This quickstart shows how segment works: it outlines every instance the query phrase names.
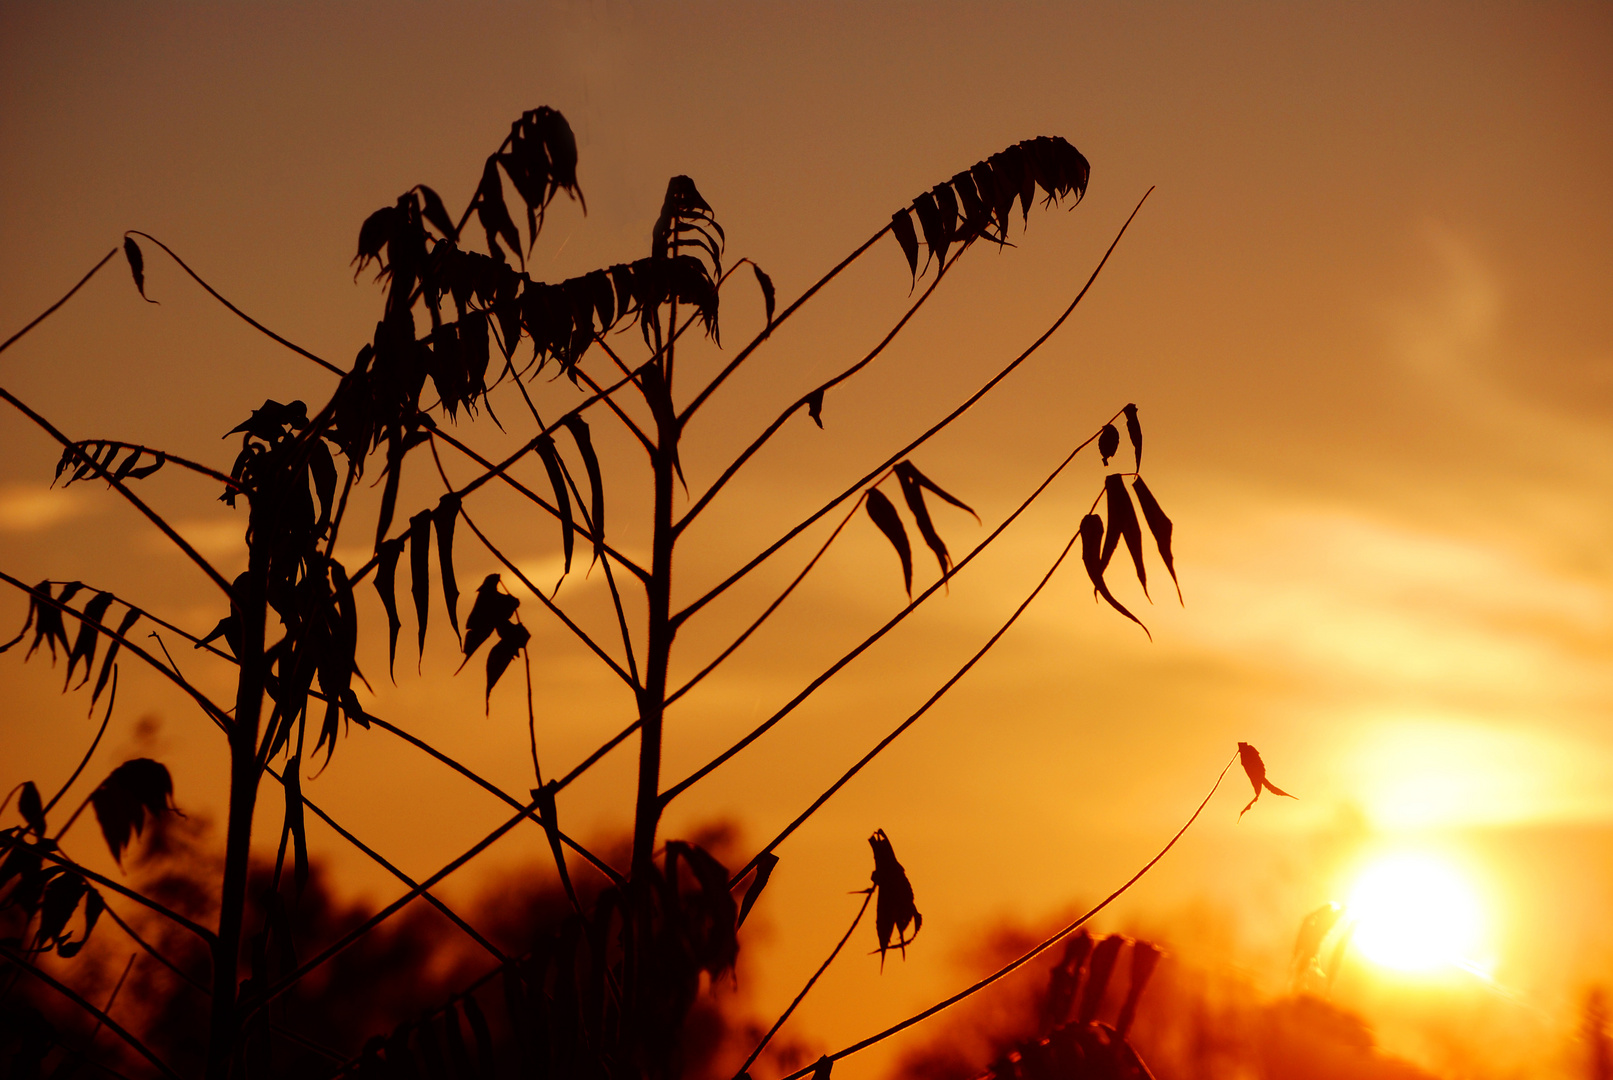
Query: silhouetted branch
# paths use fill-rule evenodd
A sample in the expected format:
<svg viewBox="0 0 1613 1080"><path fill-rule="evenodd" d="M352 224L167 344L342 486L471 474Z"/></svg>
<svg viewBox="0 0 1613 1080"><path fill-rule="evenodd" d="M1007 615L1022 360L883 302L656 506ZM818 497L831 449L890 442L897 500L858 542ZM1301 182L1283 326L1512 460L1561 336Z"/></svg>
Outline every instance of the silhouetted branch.
<svg viewBox="0 0 1613 1080"><path fill-rule="evenodd" d="M1073 922L1007 965L954 995L878 1033L827 1056L829 1061L838 1061L880 1042L962 1001L1018 969L1081 927L1134 885L1170 851L1196 820L1218 788L1227 771L1236 759L1236 754L1225 767L1208 793L1189 819L1154 857L1121 886ZM812 1072L813 1067L809 1066L790 1074L781 1080L798 1080Z"/></svg>
<svg viewBox="0 0 1613 1080"><path fill-rule="evenodd" d="M62 306L117 254L118 249L114 247L64 295L57 301L0 345L0 353L4 351L42 322Z"/></svg>
<svg viewBox="0 0 1613 1080"><path fill-rule="evenodd" d="M1040 337L974 394L937 423L794 527L716 586L674 616L674 624L678 625L764 562L780 548L847 498L857 493L872 479L950 424L988 393L1045 343L1070 316L1089 290L1147 197L1145 193L1074 300Z"/></svg>

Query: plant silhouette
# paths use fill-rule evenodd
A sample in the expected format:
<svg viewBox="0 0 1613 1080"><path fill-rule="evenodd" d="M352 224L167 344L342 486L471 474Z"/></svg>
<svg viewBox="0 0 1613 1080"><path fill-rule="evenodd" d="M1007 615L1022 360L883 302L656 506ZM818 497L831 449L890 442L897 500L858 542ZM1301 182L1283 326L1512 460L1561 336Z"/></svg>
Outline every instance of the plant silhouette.
<svg viewBox="0 0 1613 1080"><path fill-rule="evenodd" d="M48 804L30 780L18 787L22 823L1 833L0 908L17 931L0 948L14 975L71 999L122 1045L115 1060L158 1075L181 1075L145 1041L36 961L46 951L72 957L107 912L132 904L164 920L206 963L172 970L206 991L204 1077L270 1075L274 1044L307 1039L277 1022L277 1005L422 897L486 957L486 970L392 1031L349 1031L330 1075L672 1077L701 986L733 970L743 922L766 886L787 837L980 662L1039 594L1076 545L1096 596L1142 627L1111 591L1106 568L1122 542L1145 589L1143 524L1174 583L1171 522L1140 475L1143 429L1133 403L1096 425L989 535L955 559L943 534L969 505L919 468L914 455L1036 353L1085 297L1132 218L1060 316L974 393L687 604L673 604L674 560L689 527L798 411L823 430L832 395L875 361L980 240L1003 246L1036 207L1079 203L1089 182L1087 159L1060 137L1021 141L921 193L811 287L781 308L770 275L748 259L729 260L719 216L687 175L670 179L646 256L552 283L533 277L528 260L560 195L585 212L572 129L556 110L526 111L483 165L473 197L456 219L433 188L417 184L361 223L354 275L372 272L384 296L374 331L345 368L286 340L230 303L157 237L131 230L120 243L139 295L151 301L147 252L158 249L240 319L337 378L325 404L267 400L230 431L239 448L228 470L117 439L72 439L3 387L0 397L61 446L58 483L100 481L144 515L218 591L219 619L208 633L191 632L121 596L78 582L4 580L28 598L26 624L5 650L31 637L26 658L66 656L66 683L112 720L119 662L134 658L180 689L219 731L229 751L229 798L219 883L201 904L175 904L87 869L66 853L51 814L84 765ZM1108 466L1125 423L1135 470L1111 475L1035 588L958 672L735 873L702 844L659 836L665 807L759 739L971 565L1089 448ZM676 783L662 775L666 713L776 613L861 508L898 553L908 602L748 734ZM703 490L690 489L682 449L720 389L794 314L890 235L918 294L877 347L773 417ZM373 589L385 620L390 678L396 677L404 572L421 663L437 605L467 667L479 655L485 712L498 685L524 675L533 775L529 794L510 793L370 710L358 643L381 632L359 601ZM302 774L329 762L354 726L432 756L507 805L508 821L422 881L410 877L307 799ZM529 652L535 618L553 618L614 676L632 702L633 720L569 773L544 779ZM520 953L509 954L432 890L523 822L544 830L566 906ZM617 623L609 637L587 629L477 524L477 507L495 486L520 497L558 550L563 576L598 567ZM815 524L839 511L839 524L777 597L681 686L670 679L678 631ZM309 925L290 916L310 886L305 823L312 813L404 884L401 898L350 925ZM182 470L245 516L247 568L229 580L139 495L140 483L160 470ZM563 828L561 793L613 749L637 737L637 774L626 858L593 851ZM87 798L116 857L145 826L169 827L175 782L161 763L140 758L117 766ZM906 873L883 830L875 831L872 899L880 954L911 945L923 923ZM631 524L649 539L640 556L624 546L622 480L595 452L594 428L609 423L642 450L651 506ZM679 351L721 348L719 311L759 300L764 327L695 388ZM146 635L151 630L183 642L233 675L233 700L214 700ZM284 792L283 824L273 858L251 847L254 807L265 779ZM457 549L470 534L497 562L462 610ZM511 402L524 413L521 445L496 460L468 441L485 419L512 431ZM912 547L892 484L940 573L915 595ZM401 477L428 462L442 489L428 505L407 505ZM809 1067L826 1076L836 1061L996 981L1028 957L947 1002ZM343 529L373 537L362 565L346 566L334 553ZM361 481L380 487L374 522L348 522ZM529 389L541 374L570 404L541 410ZM543 482L529 487L516 466L538 465ZM85 1047L64 1047L63 1061L91 1057ZM473 472L454 482L444 456ZM28 1042L37 1065L54 1043Z"/></svg>

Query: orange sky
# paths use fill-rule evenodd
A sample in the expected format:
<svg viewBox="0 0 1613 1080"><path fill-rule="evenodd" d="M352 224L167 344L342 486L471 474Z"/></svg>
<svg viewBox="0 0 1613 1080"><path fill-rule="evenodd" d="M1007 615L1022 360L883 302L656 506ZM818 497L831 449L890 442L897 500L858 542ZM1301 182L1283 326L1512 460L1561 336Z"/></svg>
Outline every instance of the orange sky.
<svg viewBox="0 0 1613 1080"><path fill-rule="evenodd" d="M765 914L779 932L754 978L763 1013L789 998L868 874L867 833L885 827L916 882L928 940L903 964L845 963L800 1014L800 1031L832 1048L921 1006L958 981L957 945L1001 915L1037 920L1108 890L1183 820L1240 738L1254 742L1297 803L1269 799L1238 826L1236 789L1119 915L1163 919L1200 902L1240 923L1252 964L1279 962L1302 913L1343 890L1350 861L1373 844L1416 834L1475 851L1511 916L1497 970L1543 1008L1557 1009L1613 958L1605 843L1613 816L1613 564L1607 491L1613 476L1613 14L1606 6L1124 5L422 5L4 5L0 15L0 334L9 337L134 227L162 237L234 301L288 337L344 365L369 336L380 294L347 266L362 217L422 180L462 207L486 155L522 108L556 106L576 129L589 214L557 203L531 268L551 280L641 255L668 175L693 175L729 234L728 257L753 256L788 300L928 186L1023 137L1063 134L1092 160L1091 192L1077 211L1034 214L1016 249L973 251L912 330L854 391L830 395L822 433L800 418L690 538L685 597L970 392L1061 311L1143 191L1158 188L1076 318L984 407L915 459L994 525L1070 446L1128 400L1142 406L1150 482L1174 518L1186 609L1141 600L1155 642L1090 601L1078 568L1061 576L995 655L784 848ZM149 307L118 265L0 360L0 382L75 435L141 439L227 467L224 433L265 397L324 399L329 377L250 333L148 249ZM760 842L921 700L1007 616L1084 512L1103 474L1094 459L923 616L742 759L675 805L668 830L727 815ZM27 580L83 578L203 631L220 615L218 596L103 491L43 492L56 454L16 417L0 425L0 567ZM666 775L679 778L789 694L902 600L894 558L864 521L803 593L670 727ZM799 319L705 413L684 463L697 491L769 412L862 353L907 303L906 270L889 240ZM309 794L412 871L427 872L497 820L498 808L374 736L351 737ZM526 785L518 700L496 696L489 720L440 637L398 689L377 682L376 711L435 738L515 791ZM92 728L46 667L0 657L0 786L63 774ZM630 716L629 703L551 626L536 637L548 759L564 769ZM218 740L202 719L129 668L106 763L134 746L133 719L156 712L184 807L222 814ZM240 523L207 492L167 472L146 483L208 555L238 566ZM630 772L625 754L570 791L560 809L585 834L623 824ZM758 588L689 633L686 671L766 592ZM489 506L526 566L552 567L556 543ZM744 341L761 316L752 293L725 294L725 341ZM956 513L940 526L957 549L982 532ZM590 611L598 586L576 577L559 594ZM1531 950L1517 944L1525 916L1550 922ZM467 547L461 580L477 581L486 558ZM445 803L423 810L413 792L441 784ZM388 883L355 866L352 879L381 896ZM434 497L423 482L405 493L409 513Z"/></svg>

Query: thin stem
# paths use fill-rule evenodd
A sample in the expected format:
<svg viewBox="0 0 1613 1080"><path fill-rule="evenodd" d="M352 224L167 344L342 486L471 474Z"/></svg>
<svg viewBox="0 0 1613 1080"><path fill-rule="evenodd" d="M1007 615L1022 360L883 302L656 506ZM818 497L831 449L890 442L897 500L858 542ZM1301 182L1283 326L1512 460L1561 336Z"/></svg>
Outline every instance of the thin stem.
<svg viewBox="0 0 1613 1080"><path fill-rule="evenodd" d="M763 1037L740 1067L736 1075L745 1075L768 1044L835 959L853 934L873 897L874 889L863 890L864 899L846 932L825 960L809 979L794 999Z"/></svg>
<svg viewBox="0 0 1613 1080"><path fill-rule="evenodd" d="M949 425L994 388L1046 342L1070 316L1090 289L1148 196L1146 193L1121 228L1097 266L1072 302L1041 336L974 394L926 431L805 519L701 597L683 609L675 618L680 624L768 559L780 548L847 498L858 492L869 481Z"/></svg>
<svg viewBox="0 0 1613 1080"><path fill-rule="evenodd" d="M505 954L425 887L417 883L378 852L368 846L339 824L304 795L301 801L303 805L346 841L411 889L418 889L420 894L464 933L501 963L507 961ZM264 771L278 782L284 784L284 778L271 767L265 767Z"/></svg>
<svg viewBox="0 0 1613 1080"><path fill-rule="evenodd" d="M1131 888L1169 852L1198 818L1218 788L1227 771L1237 758L1236 753L1221 772L1212 788L1188 820L1155 856L1122 885L1103 900L1070 924L1007 965L954 995L880 1032L828 1056L829 1061L839 1061L888 1038L960 1002L1017 970L1085 924ZM783 1080L798 1080L812 1072L812 1065L787 1075Z"/></svg>
<svg viewBox="0 0 1613 1080"><path fill-rule="evenodd" d="M109 995L107 1002L103 1009L103 1014L109 1015L139 953L131 953L124 969ZM103 1025L102 1021L98 1019L96 1024L87 1038L85 1043L86 1047L93 1046L94 1041Z"/></svg>
<svg viewBox="0 0 1613 1080"><path fill-rule="evenodd" d="M680 429L728 377L781 325L797 310L890 231L892 225L888 223L834 267L776 317L716 375L676 419Z"/></svg>
<svg viewBox="0 0 1613 1080"><path fill-rule="evenodd" d="M109 693L109 700L100 726L95 737L73 772L51 799L43 807L42 816L47 815L67 792L82 773L98 746L108 726L115 704L118 685L118 668L114 664Z"/></svg>
<svg viewBox="0 0 1613 1080"><path fill-rule="evenodd" d="M175 1071L159 1058L136 1037L73 989L39 968L31 964L7 947L0 945L0 956L10 961L23 971L42 981L90 1015L94 1017L144 1058L163 1075L178 1080L182 1080Z"/></svg>
<svg viewBox="0 0 1613 1080"><path fill-rule="evenodd" d="M57 301L0 345L0 352L3 352L60 308L102 268L116 255L118 248L112 249L65 294Z"/></svg>
<svg viewBox="0 0 1613 1080"><path fill-rule="evenodd" d="M777 418L740 453L682 517L676 527L680 534L700 513L754 454L765 445L792 415L809 406L815 398L821 403L822 395L828 390L852 377L868 365L886 349L933 294L949 270L968 248L959 250L938 272L935 279L913 303L883 338L860 360L800 398L781 412Z"/></svg>
<svg viewBox="0 0 1613 1080"><path fill-rule="evenodd" d="M205 984L186 973L171 960L140 936L111 906L107 905L104 909L106 915L136 944L149 955L180 978L185 984L204 994L210 992Z"/></svg>
<svg viewBox="0 0 1613 1080"><path fill-rule="evenodd" d="M1001 639L1046 586L1080 537L1077 533L1068 542L1035 587L996 632L950 677L917 709L852 766L741 869L730 884L735 884L756 865L763 854L770 853L807 820L859 772L944 697Z"/></svg>
<svg viewBox="0 0 1613 1080"><path fill-rule="evenodd" d="M1072 450L1028 497L985 538L953 566L951 570L914 598L888 621L823 672L765 721L740 740L666 792L664 799L669 801L744 749L789 714L827 681L897 626L920 605L944 587L1001 535L1050 486L1081 450L1098 436L1093 435Z"/></svg>
<svg viewBox="0 0 1613 1080"><path fill-rule="evenodd" d="M279 344L340 376L347 374L344 370L288 340L247 315L218 292L185 263L175 252L159 239L140 230L129 230L128 234L146 238L161 248L194 280L215 299L234 314L265 335Z"/></svg>

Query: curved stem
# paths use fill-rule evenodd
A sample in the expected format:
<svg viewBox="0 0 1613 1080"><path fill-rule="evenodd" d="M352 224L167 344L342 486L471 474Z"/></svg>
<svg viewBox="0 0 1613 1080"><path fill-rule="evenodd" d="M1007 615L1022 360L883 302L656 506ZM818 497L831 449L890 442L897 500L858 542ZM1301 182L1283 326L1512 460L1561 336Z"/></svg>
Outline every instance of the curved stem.
<svg viewBox="0 0 1613 1080"><path fill-rule="evenodd" d="M95 737L76 768L62 786L44 806L42 812L42 818L57 804L83 772L105 733L115 704L118 682L118 668L114 665L109 692L109 700L100 726Z"/></svg>
<svg viewBox="0 0 1613 1080"><path fill-rule="evenodd" d="M1218 788L1227 771L1238 756L1234 754L1198 807L1187 821L1154 857L1121 886L1070 924L1007 965L954 995L878 1033L827 1056L829 1061L839 1061L888 1038L960 1002L1017 970L1089 921L1132 887L1170 851L1197 819ZM813 1065L788 1075L782 1080L798 1080L812 1072Z"/></svg>

